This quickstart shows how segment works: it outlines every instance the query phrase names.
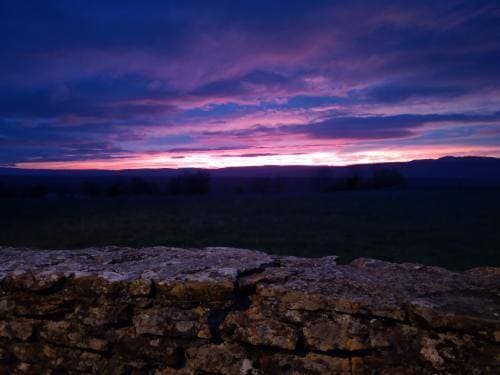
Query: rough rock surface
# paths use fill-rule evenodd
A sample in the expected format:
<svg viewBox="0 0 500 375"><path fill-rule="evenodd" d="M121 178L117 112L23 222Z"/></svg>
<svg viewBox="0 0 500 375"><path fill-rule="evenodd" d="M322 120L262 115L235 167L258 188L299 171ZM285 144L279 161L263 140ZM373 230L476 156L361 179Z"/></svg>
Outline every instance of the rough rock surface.
<svg viewBox="0 0 500 375"><path fill-rule="evenodd" d="M361 258L348 265L336 265L334 256L317 259L269 256L263 253L230 248L180 249L157 247L136 249L107 247L78 250L43 251L0 247L0 373L49 374L54 373L143 374L355 374L378 373L417 374L456 373L475 374L500 373L500 269L490 268L475 269L460 273L414 264L396 264Z"/></svg>

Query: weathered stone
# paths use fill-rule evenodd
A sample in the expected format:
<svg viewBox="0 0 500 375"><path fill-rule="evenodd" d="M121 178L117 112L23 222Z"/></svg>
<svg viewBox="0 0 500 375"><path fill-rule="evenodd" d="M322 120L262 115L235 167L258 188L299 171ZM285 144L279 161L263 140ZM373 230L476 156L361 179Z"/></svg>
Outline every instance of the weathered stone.
<svg viewBox="0 0 500 375"><path fill-rule="evenodd" d="M413 363L409 366L405 361L404 358L392 357L391 358L390 353L384 353L384 356L378 355L370 355L370 354L360 357L354 357L350 358L351 366L351 374L354 375L377 374L390 375L388 374L408 375L427 374L432 375L436 374L436 370L432 370L418 363Z"/></svg>
<svg viewBox="0 0 500 375"><path fill-rule="evenodd" d="M25 374L33 374L46 375L50 375L54 373L54 370L46 367L42 364L33 364L21 362L20 362L14 366L11 373L12 375Z"/></svg>
<svg viewBox="0 0 500 375"><path fill-rule="evenodd" d="M309 348L322 351L339 350L353 351L367 349L371 347L369 337L369 331L367 325L363 324L359 319L346 314L341 314L328 317L324 316L317 320L306 322L303 329L304 339L306 344Z"/></svg>
<svg viewBox="0 0 500 375"><path fill-rule="evenodd" d="M187 367L195 372L200 371L225 375L239 374L246 375L253 375L259 373L248 356L246 352L241 346L234 344L224 344L217 345L206 345L196 348L191 348L186 351Z"/></svg>
<svg viewBox="0 0 500 375"><path fill-rule="evenodd" d="M136 280L132 280L129 285L129 291L132 296L146 296L150 294L152 289L152 282L147 280L142 279L138 279Z"/></svg>
<svg viewBox="0 0 500 375"><path fill-rule="evenodd" d="M0 374L98 373L103 374L282 374L367 374L500 373L500 270L492 267L459 272L415 264L395 264L369 259L359 259L348 265L337 265L334 257L315 259L270 256L263 253L228 248L184 249L154 247L137 249L109 247L97 249L44 251L0 247Z"/></svg>
<svg viewBox="0 0 500 375"><path fill-rule="evenodd" d="M12 312L15 308L16 305L14 301L11 299L7 297L4 297L4 298L0 300L0 316L2 316L6 314L12 313Z"/></svg>
<svg viewBox="0 0 500 375"><path fill-rule="evenodd" d="M237 311L230 313L225 320L221 328L223 332L223 336L231 340L243 341L253 345L263 345L281 348L291 350L295 349L299 335L293 327L276 319L265 317L260 315L256 308L251 309L243 312Z"/></svg>
<svg viewBox="0 0 500 375"><path fill-rule="evenodd" d="M430 362L436 370L443 370L444 366L444 359L440 355L440 354L436 348L437 341L427 337L423 337L421 344L422 348L421 347L420 353L426 361Z"/></svg>
<svg viewBox="0 0 500 375"><path fill-rule="evenodd" d="M74 309L74 315L86 325L96 328L100 328L111 325L125 324L130 321L129 306L118 301L113 304L111 301L107 301L97 300L95 306L88 306L80 304Z"/></svg>
<svg viewBox="0 0 500 375"><path fill-rule="evenodd" d="M217 284L235 280L238 274L261 268L274 261L271 257L263 253L240 249L222 248L207 248L202 250L155 247L136 249L111 247L74 250L35 251L25 249L1 248L0 273L7 275L2 286L15 285L29 289L34 285L37 275L42 274L46 277L51 274L64 275L82 283L88 289L105 293L108 285L113 288L122 286L121 282L136 282L140 279L147 280L156 280L174 286L189 282L206 282Z"/></svg>
<svg viewBox="0 0 500 375"><path fill-rule="evenodd" d="M288 374L292 375L307 374L351 374L351 366L348 358L340 358L314 353L309 353L304 356L291 355L287 354L277 354L269 356L264 356L261 360L261 366L264 373L269 374Z"/></svg>
<svg viewBox="0 0 500 375"><path fill-rule="evenodd" d="M34 328L38 323L35 320L19 318L19 319L8 321L0 321L0 336L9 339L17 339L25 341L29 339L32 336Z"/></svg>
<svg viewBox="0 0 500 375"><path fill-rule="evenodd" d="M159 307L144 310L134 316L133 320L137 335L146 334L160 336L183 337L196 337L199 331L204 331L207 324L207 316L195 309L191 310L181 310L173 308Z"/></svg>
<svg viewBox="0 0 500 375"><path fill-rule="evenodd" d="M41 338L48 342L58 345L60 345L82 349L88 349L100 352L105 352L108 347L108 343L105 339L92 337L92 332L84 326L66 321L48 321L40 330L39 334Z"/></svg>
<svg viewBox="0 0 500 375"><path fill-rule="evenodd" d="M137 335L132 327L117 329L113 334L108 335L108 340L114 342L113 350L120 362L127 362L131 366L135 368L142 368L142 363L157 366L176 366L183 362L182 353L182 342L177 341L169 337ZM194 341L191 345L195 346L197 345Z"/></svg>

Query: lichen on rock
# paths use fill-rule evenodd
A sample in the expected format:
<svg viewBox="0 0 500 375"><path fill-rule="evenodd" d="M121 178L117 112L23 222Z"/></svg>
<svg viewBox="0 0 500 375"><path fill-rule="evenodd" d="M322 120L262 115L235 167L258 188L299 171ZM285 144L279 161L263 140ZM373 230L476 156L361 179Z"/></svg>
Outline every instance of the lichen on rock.
<svg viewBox="0 0 500 375"><path fill-rule="evenodd" d="M0 373L20 373L177 374L374 374L500 373L500 271L492 267L459 272L415 264L396 264L370 259L358 259L348 265L338 265L333 257L314 259L273 256L261 252L227 248L184 249L156 247L134 249L113 247L50 251L0 247Z"/></svg>

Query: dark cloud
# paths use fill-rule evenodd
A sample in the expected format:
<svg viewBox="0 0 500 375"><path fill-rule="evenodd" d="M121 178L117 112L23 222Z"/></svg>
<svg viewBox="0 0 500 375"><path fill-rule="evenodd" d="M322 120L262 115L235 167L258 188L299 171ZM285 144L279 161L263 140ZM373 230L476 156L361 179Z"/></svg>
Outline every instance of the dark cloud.
<svg viewBox="0 0 500 375"><path fill-rule="evenodd" d="M253 71L242 76L226 80L222 80L209 83L198 88L190 93L191 95L205 97L224 97L236 100L242 96L246 96L251 98L264 92L266 96L274 92L281 90L289 90L298 85L294 81L294 77L290 78L280 74L272 72L260 71Z"/></svg>
<svg viewBox="0 0 500 375"><path fill-rule="evenodd" d="M93 77L83 78L78 81L71 81L64 84L28 88L30 89L8 88L0 89L0 116L6 116L19 115L29 117L53 117L66 115L109 117L127 117L154 113L158 114L175 111L175 106L166 104L154 104L154 100L172 98L172 93L165 88L153 81L137 76L129 75L117 77Z"/></svg>
<svg viewBox="0 0 500 375"><path fill-rule="evenodd" d="M205 132L204 136L215 137L221 137L225 136L245 139L259 136L270 135L281 136L299 134L306 135L312 138L325 139L345 139L362 140L395 139L408 137L414 135L415 131L427 124L436 124L448 122L459 124L476 124L494 121L500 121L500 112L487 115L479 115L457 114L439 115L435 114L427 115L406 115L384 116L350 117L333 117L322 121L306 124L286 125L274 127L256 126L248 129L231 131Z"/></svg>
<svg viewBox="0 0 500 375"><path fill-rule="evenodd" d="M298 125L284 126L279 128L279 132L305 134L311 137L316 138L328 139L330 138L366 140L379 139L402 138L412 136L418 128L420 128L427 124L449 122L462 124L465 123L478 123L488 121L500 121L500 113L495 113L490 115L471 115L461 114L439 115L407 115L385 116L359 117L342 117L332 118L321 122L304 125Z"/></svg>
<svg viewBox="0 0 500 375"><path fill-rule="evenodd" d="M195 147L191 148L187 147L183 148L171 148L164 151L171 152L195 152L212 151L216 151L237 150L243 148L241 147L222 146L220 147Z"/></svg>
<svg viewBox="0 0 500 375"><path fill-rule="evenodd" d="M500 7L496 1L352 1L189 1L115 1L85 0L65 1L3 0L0 7L0 164L13 163L35 158L39 160L82 160L94 158L111 158L128 153L176 149L176 139L191 139L183 151L196 152L231 149L219 135L241 138L278 135L293 142L293 135L317 139L392 140L396 147L399 140L413 136L429 122L440 124L447 122L466 123L470 126L499 110ZM210 147L198 147L206 137L211 137ZM165 136L159 130L174 129ZM259 154L250 149L242 155Z"/></svg>
<svg viewBox="0 0 500 375"><path fill-rule="evenodd" d="M404 83L405 84L395 83L391 83L375 86L361 92L361 96L370 101L377 103L383 103L400 102L408 99L417 98L437 98L441 97L446 98L451 98L460 96L465 94L469 91L464 87L432 85L433 84L422 85L415 82L414 84Z"/></svg>
<svg viewBox="0 0 500 375"><path fill-rule="evenodd" d="M89 124L85 126L76 126L62 130L58 127L51 124L43 123L26 124L13 122L2 122L0 126L0 160L4 163L35 161L81 161L93 159L117 158L126 152L115 144L116 140L136 139L137 135L128 129L107 129L95 124Z"/></svg>

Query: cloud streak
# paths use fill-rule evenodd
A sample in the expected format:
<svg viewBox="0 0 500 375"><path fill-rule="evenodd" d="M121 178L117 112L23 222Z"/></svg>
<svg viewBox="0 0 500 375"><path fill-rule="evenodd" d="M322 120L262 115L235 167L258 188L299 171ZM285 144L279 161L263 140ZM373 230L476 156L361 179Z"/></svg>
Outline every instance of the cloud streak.
<svg viewBox="0 0 500 375"><path fill-rule="evenodd" d="M425 149L430 139L444 151L433 148L426 157L440 156L451 149L479 155L499 148L500 72L496 65L500 58L500 8L495 1L464 2L452 0L437 2L376 1L296 1L292 2L268 1L206 3L197 1L150 1L147 6L129 0L118 3L93 0L70 2L5 0L0 5L0 165L21 165L26 162L49 163L70 167L77 162L116 166L115 160L141 160L145 166L180 165L191 162L199 165L204 157L210 165L272 161L286 164L317 159L303 156L335 151L331 164L344 160L339 156L349 148L367 152L401 148L400 157L408 160L403 151L410 147Z"/></svg>

